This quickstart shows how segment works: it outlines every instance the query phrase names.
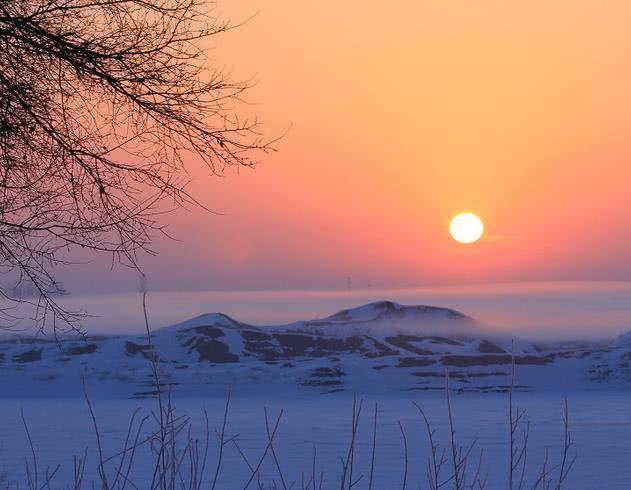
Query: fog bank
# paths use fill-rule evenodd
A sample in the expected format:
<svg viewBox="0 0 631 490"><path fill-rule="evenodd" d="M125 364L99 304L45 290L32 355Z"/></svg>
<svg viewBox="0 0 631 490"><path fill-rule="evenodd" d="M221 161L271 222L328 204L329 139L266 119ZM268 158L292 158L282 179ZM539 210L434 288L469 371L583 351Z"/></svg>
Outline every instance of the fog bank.
<svg viewBox="0 0 631 490"><path fill-rule="evenodd" d="M386 299L405 304L424 304L454 308L493 328L522 337L564 339L612 337L631 329L631 282L561 282L484 285L477 286L387 290L305 291L189 292L148 292L149 315L152 328L167 326L207 312L223 312L241 321L259 325L271 325L324 317L341 310L374 301ZM140 293L124 293L120 294L74 295L60 300L67 307L88 312L95 317L85 319L83 326L90 333L138 333L144 330ZM25 320L20 326L28 331L30 325Z"/></svg>

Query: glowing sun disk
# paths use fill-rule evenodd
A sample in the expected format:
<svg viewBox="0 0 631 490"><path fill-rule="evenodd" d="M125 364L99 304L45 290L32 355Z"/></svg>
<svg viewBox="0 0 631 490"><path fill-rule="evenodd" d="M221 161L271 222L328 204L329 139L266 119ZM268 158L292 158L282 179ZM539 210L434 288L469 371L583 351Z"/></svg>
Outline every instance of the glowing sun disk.
<svg viewBox="0 0 631 490"><path fill-rule="evenodd" d="M464 244L469 244L477 241L482 237L484 230L484 225L479 217L472 213L460 213L451 220L449 229L452 237L457 241Z"/></svg>

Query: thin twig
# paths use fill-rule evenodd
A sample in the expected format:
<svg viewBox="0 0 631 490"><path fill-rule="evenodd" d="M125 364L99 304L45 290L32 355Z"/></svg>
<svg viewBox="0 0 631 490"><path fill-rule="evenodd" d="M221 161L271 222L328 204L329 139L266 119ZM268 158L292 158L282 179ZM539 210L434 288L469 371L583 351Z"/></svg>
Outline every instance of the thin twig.
<svg viewBox="0 0 631 490"><path fill-rule="evenodd" d="M407 438L403 427L400 421L397 421L400 429L403 441L404 449L404 472L403 477L402 490L406 490L408 470L408 451Z"/></svg>
<svg viewBox="0 0 631 490"><path fill-rule="evenodd" d="M218 455L217 463L211 488L213 490L216 488L217 481L222 463L223 454L225 443L225 432L227 424L228 417L229 407L231 396L231 392L232 391L228 390L227 398L224 413L220 438L219 454Z"/></svg>
<svg viewBox="0 0 631 490"><path fill-rule="evenodd" d="M373 422L373 434L372 445L371 460L369 482L369 490L372 490L373 482L373 478L375 463L376 448L377 430L377 422L378 406L376 402L375 404Z"/></svg>

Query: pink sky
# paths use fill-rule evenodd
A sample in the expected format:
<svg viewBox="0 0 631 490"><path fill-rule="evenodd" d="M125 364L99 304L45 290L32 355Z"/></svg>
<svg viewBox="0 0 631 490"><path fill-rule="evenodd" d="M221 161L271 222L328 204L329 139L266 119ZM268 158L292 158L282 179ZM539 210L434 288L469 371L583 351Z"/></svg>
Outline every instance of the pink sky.
<svg viewBox="0 0 631 490"><path fill-rule="evenodd" d="M349 275L355 287L391 287L535 280L576 279L624 280L631 278L631 192L631 137L631 38L628 34L631 3L620 1L447 2L405 1L384 4L355 1L314 3L249 0L241 2L219 2L219 12L237 21L259 13L244 26L224 36L210 55L240 78L256 77L257 84L248 96L253 105L238 109L243 115L257 115L272 138L290 128L274 155L266 156L255 170L227 171L223 179L207 177L195 161L190 162L194 193L221 217L193 209L169 216L170 232L181 241L157 240L158 257L142 259L154 289L344 288ZM137 281L132 273L96 262L61 275L71 291L134 289ZM482 241L465 247L448 238L448 220L459 211L475 211L485 222L487 233Z"/></svg>

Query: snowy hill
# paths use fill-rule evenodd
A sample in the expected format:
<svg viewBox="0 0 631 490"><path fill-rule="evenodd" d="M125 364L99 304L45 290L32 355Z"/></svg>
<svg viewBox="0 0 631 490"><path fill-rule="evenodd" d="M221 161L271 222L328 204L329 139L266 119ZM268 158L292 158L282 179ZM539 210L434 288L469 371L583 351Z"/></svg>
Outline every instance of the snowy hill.
<svg viewBox="0 0 631 490"><path fill-rule="evenodd" d="M80 377L85 377L97 393L126 397L149 397L155 395L149 361L154 358L159 365L162 385L182 394L216 393L230 386L250 392L309 390L321 393L343 391L376 392L443 390L446 373L449 369L452 389L464 392L502 392L508 389L513 356L517 367L516 390L615 388L631 380L631 343L628 335L611 345L569 343L548 347L489 335L471 318L455 310L430 306L408 306L382 301L338 312L326 318L265 327L246 324L220 313L206 314L154 332L150 343L146 336L104 336L62 340L58 343L42 338L8 339L0 342L1 379L4 394L33 395L75 393L81 388Z"/></svg>

